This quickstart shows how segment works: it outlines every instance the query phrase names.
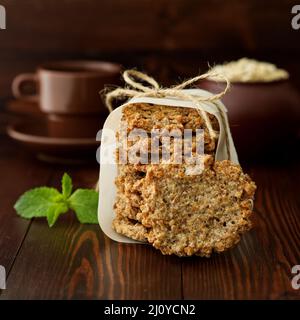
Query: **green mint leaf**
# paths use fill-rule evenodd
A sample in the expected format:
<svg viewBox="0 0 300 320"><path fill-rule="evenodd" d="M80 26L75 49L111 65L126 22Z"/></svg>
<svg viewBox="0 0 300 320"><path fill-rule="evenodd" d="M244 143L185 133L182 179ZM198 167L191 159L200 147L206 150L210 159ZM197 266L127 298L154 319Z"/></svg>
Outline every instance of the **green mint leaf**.
<svg viewBox="0 0 300 320"><path fill-rule="evenodd" d="M98 223L97 215L98 199L98 194L95 190L85 189L77 189L71 196L72 190L72 179L66 172L62 178L62 193L55 189L55 188L41 187L30 190L24 193L17 201L14 207L18 214L23 217L29 219L35 217L46 217L50 228L54 225L60 215L66 213L70 208L75 212L78 219L81 223Z"/></svg>
<svg viewBox="0 0 300 320"><path fill-rule="evenodd" d="M49 209L47 213L47 219L49 227L52 227L55 223L60 215L67 212L69 208L68 208L67 204L63 203L58 203L49 208Z"/></svg>
<svg viewBox="0 0 300 320"><path fill-rule="evenodd" d="M14 207L18 214L23 217L29 219L35 217L46 217L49 211L55 205L57 197L61 195L56 189L52 188L44 187L40 187L28 191L23 194L17 201Z"/></svg>
<svg viewBox="0 0 300 320"><path fill-rule="evenodd" d="M71 194L72 192L72 180L70 176L66 173L65 172L62 178L62 193L66 200Z"/></svg>
<svg viewBox="0 0 300 320"><path fill-rule="evenodd" d="M68 201L71 209L75 211L77 217L81 224L82 223L97 224L98 222L97 214L98 204L98 194L95 190L87 189L77 189L71 196Z"/></svg>

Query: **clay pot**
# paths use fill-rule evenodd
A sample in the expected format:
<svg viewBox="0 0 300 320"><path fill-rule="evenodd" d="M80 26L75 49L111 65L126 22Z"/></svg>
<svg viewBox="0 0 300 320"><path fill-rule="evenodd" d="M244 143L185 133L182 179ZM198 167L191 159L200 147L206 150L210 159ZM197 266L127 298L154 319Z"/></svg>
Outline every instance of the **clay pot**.
<svg viewBox="0 0 300 320"><path fill-rule="evenodd" d="M285 80L268 83L232 83L230 90L222 99L228 110L228 117L234 141L240 158L244 159L264 157L270 153L274 153L278 154L287 152L287 148L292 148L293 144L296 140L299 132L300 108L300 98L297 92L289 80ZM224 83L205 80L198 84L200 88L214 93L222 91L226 87Z"/></svg>

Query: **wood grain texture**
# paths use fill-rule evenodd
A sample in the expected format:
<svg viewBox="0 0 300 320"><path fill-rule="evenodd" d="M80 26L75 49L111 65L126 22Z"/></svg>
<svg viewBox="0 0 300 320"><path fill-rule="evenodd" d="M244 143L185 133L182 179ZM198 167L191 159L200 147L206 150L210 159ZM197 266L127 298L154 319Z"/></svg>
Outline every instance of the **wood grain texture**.
<svg viewBox="0 0 300 320"><path fill-rule="evenodd" d="M5 267L7 276L9 276L10 272L31 224L29 220L22 219L17 216L13 207L15 202L22 193L33 187L46 184L50 176L51 169L45 170L46 166L29 156L16 144L3 135L4 128L1 125L0 134L0 175L1 179L0 186L0 265ZM3 113L0 113L1 120L6 119ZM0 289L0 296L4 292Z"/></svg>
<svg viewBox="0 0 300 320"><path fill-rule="evenodd" d="M18 146L4 136L0 134L0 178L1 176L0 189L0 264L4 266L9 273L15 258L30 225L30 221L17 217L13 208L15 202L22 193L30 188L46 183L50 175L50 171L45 169L44 165L27 157L22 150L20 150ZM23 158L23 162L19 160Z"/></svg>
<svg viewBox="0 0 300 320"><path fill-rule="evenodd" d="M300 226L299 221L300 203L298 195L299 189L298 184L300 173L299 163L290 161L275 165L247 165L247 170L258 185L255 207L254 229L243 237L241 243L231 250L223 254L215 255L209 259L196 257L182 259L175 257L163 256L151 247L143 245L125 245L114 242L105 237L97 225L80 225L71 213L61 217L55 227L49 229L45 220L34 219L21 247L14 251L12 246L7 247L4 243L0 243L1 254L4 250L16 258L8 277L7 290L2 292L0 299L182 299L300 299L300 292L291 288L291 267L300 262ZM51 175L49 184L58 186L62 173L66 170L73 176L75 188L79 186L92 187L98 176L98 166L67 167L55 166L50 171L48 167L43 167L44 176ZM16 243L20 243L20 236L9 228L7 233ZM33 159L22 156L18 160L28 167ZM13 216L23 224L29 223ZM31 184L32 180L27 178L26 183ZM16 154L15 148L10 157ZM20 180L16 172L16 180Z"/></svg>
<svg viewBox="0 0 300 320"><path fill-rule="evenodd" d="M94 52L99 50L108 52L118 50L125 52L149 50L175 50L202 49L207 50L223 48L224 50L245 48L251 50L259 48L276 49L284 48L289 49L299 49L297 33L291 32L291 9L295 2L290 0L283 1L275 0L266 8L265 4L258 0L246 1L231 0L227 1L217 0L175 0L171 1L131 0L105 0L101 1L87 0L43 0L43 4L38 0L27 0L22 2L15 0L4 0L0 2L7 8L7 31L1 34L2 39L0 48L5 50L20 49L25 53L32 52L56 52L58 48L63 52L77 52L82 50L86 52Z"/></svg>
<svg viewBox="0 0 300 320"><path fill-rule="evenodd" d="M35 219L23 244L13 269L8 278L7 289L2 295L0 299L116 299L181 299L181 268L180 259L173 257L165 257L150 247L142 245L122 245L108 239L101 231L98 225L80 225L71 213L59 218L58 223L50 230L45 221ZM74 179L75 186L93 187L98 175L98 168L85 169L77 168L68 171ZM59 181L64 169L56 168L56 173L52 178L52 183Z"/></svg>
<svg viewBox="0 0 300 320"><path fill-rule="evenodd" d="M255 225L252 231L245 235L239 245L224 254L214 255L211 259L193 258L182 259L163 256L151 247L140 245L125 245L116 243L105 237L98 226L80 225L71 213L61 217L55 226L50 230L44 220L36 219L31 222L18 218L12 206L20 194L32 187L46 184L58 186L62 173L67 170L74 179L75 186L92 187L98 176L98 167L94 165L77 167L51 166L40 163L29 156L10 140L3 136L4 126L9 119L0 114L0 254L0 263L8 269L7 290L0 292L0 299L235 299L300 299L300 290L293 290L291 286L291 267L300 263L300 206L299 187L300 173L299 156L282 163L246 164L249 172L258 185L255 206ZM105 59L119 61L127 67L137 67L147 71L165 85L172 84L206 69L208 60L211 64L249 54L258 58L273 61L289 70L300 87L300 65L297 61L300 50L298 38L299 34L290 29L290 11L291 1L273 1L267 11L261 1L226 1L226 8L223 1L161 1L157 3L152 1L124 0L103 1L63 0L45 0L42 5L40 0L14 1L2 0L8 11L8 30L0 33L0 98L10 95L10 84L14 76L21 72L34 70L36 65L48 59L79 58Z"/></svg>
<svg viewBox="0 0 300 320"><path fill-rule="evenodd" d="M255 57L276 62L280 61L279 56L288 62L297 60L300 53L299 33L291 28L291 8L295 3L291 0L275 0L266 7L265 3L259 0L242 1L238 0L205 0L201 1L193 0L152 1L148 0L104 0L100 1L90 0L27 0L21 1L13 0L2 0L1 4L7 8L7 29L0 32L0 96L11 96L10 84L17 73L33 71L39 64L49 60L86 58L110 60L122 63L126 67L137 67L147 71L156 76L161 76L158 80L165 80L169 64L175 70L175 77L193 76L203 64L227 61L244 56ZM157 57L163 58L161 62Z"/></svg>
<svg viewBox="0 0 300 320"><path fill-rule="evenodd" d="M187 299L300 299L300 292L292 288L291 281L293 276L291 270L294 265L299 264L300 258L300 218L299 187L297 183L300 177L300 165L288 163L285 167L259 166L252 168L250 172L258 187L255 203L254 229L243 237L241 243L233 249L221 255L215 255L210 259L206 260L192 259L182 264L183 276L183 295Z"/></svg>

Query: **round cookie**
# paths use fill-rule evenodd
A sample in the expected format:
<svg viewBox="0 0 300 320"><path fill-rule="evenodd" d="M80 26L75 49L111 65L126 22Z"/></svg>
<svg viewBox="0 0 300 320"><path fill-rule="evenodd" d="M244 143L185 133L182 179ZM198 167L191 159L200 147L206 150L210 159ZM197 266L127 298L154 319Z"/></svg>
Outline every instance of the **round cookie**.
<svg viewBox="0 0 300 320"><path fill-rule="evenodd" d="M239 240L241 234L250 229L251 225L250 217L252 212L253 198L256 187L248 175L244 174L240 166L226 160L215 163L212 167L206 168L201 175L186 175L184 166L167 165L149 166L146 177L143 182L142 195L143 200L141 206L142 216L141 223L149 229L148 241L164 254L175 254L179 256L190 256L194 254L202 256L210 256L213 251L221 252L235 245Z"/></svg>

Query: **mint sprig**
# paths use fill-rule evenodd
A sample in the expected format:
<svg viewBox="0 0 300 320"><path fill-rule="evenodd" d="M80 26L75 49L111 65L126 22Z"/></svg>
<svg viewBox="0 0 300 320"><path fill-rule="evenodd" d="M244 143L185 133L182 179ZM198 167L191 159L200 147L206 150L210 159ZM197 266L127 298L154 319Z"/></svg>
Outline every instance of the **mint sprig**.
<svg viewBox="0 0 300 320"><path fill-rule="evenodd" d="M62 178L62 194L65 200L66 199L71 195L73 187L72 182L72 181L71 177L66 173L65 173Z"/></svg>
<svg viewBox="0 0 300 320"><path fill-rule="evenodd" d="M15 209L20 216L24 218L30 219L34 217L46 217L50 228L54 225L60 215L65 213L72 209L75 213L80 223L87 223L91 224L98 223L97 215L98 201L98 192L92 189L77 189L73 194L72 191L73 187L71 178L66 172L62 179L62 192L60 193L57 189L48 187L40 187L32 189L24 193L17 201L14 206Z"/></svg>

